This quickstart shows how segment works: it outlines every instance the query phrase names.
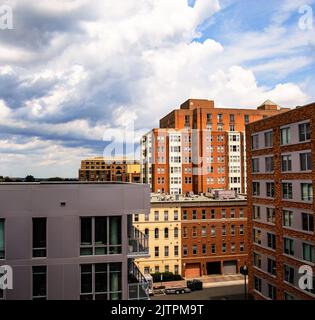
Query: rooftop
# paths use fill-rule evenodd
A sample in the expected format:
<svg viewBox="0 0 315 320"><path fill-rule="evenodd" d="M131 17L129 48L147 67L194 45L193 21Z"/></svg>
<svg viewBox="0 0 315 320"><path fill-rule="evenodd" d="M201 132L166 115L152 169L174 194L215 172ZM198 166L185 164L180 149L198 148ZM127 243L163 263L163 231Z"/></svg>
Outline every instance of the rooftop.
<svg viewBox="0 0 315 320"><path fill-rule="evenodd" d="M119 185L117 184L124 185L141 185L143 184L127 182L111 181L39 181L37 182L0 182L0 185L51 185Z"/></svg>
<svg viewBox="0 0 315 320"><path fill-rule="evenodd" d="M237 195L234 197L223 197L217 198L213 195L211 194L197 195L166 195L155 193L151 193L151 203L163 203L182 202L186 203L203 202L217 202L242 201L246 201L247 199L246 195Z"/></svg>

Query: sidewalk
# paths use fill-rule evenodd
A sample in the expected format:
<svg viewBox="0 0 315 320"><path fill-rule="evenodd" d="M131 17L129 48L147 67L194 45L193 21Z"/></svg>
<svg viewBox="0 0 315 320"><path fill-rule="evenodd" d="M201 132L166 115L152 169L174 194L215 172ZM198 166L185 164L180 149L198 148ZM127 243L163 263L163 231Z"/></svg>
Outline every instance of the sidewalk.
<svg viewBox="0 0 315 320"><path fill-rule="evenodd" d="M193 278L199 280L203 282L203 287L205 288L218 287L224 286L239 285L244 283L244 276L243 276L239 274L235 275L219 275L199 277L200 278ZM186 281L189 280L193 280L191 279L183 279L185 280L167 282L163 282L162 285L166 287L171 287L186 286ZM155 288L161 285L161 282L157 282L153 284Z"/></svg>

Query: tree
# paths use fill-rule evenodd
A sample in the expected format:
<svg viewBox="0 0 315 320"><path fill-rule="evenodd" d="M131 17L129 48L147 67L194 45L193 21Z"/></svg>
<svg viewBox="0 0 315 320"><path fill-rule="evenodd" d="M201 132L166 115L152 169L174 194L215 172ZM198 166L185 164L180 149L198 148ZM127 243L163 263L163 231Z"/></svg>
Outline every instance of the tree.
<svg viewBox="0 0 315 320"><path fill-rule="evenodd" d="M35 178L31 175L27 175L25 178L25 182L35 182Z"/></svg>

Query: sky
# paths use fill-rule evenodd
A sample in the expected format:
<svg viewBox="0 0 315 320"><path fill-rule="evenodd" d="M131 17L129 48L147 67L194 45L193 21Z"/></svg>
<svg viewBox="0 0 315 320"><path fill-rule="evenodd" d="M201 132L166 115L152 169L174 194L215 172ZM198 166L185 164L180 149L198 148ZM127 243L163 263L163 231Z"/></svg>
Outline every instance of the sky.
<svg viewBox="0 0 315 320"><path fill-rule="evenodd" d="M39 177L76 177L81 158L103 155L114 141L119 142L125 136L129 145L139 141L142 134L157 126L159 119L189 98L212 99L218 107L255 108L269 98L283 107L293 107L315 101L315 22L311 20L315 7L315 0L133 0L6 0L6 4L13 9L13 30L0 30L0 175L24 177L29 174Z"/></svg>

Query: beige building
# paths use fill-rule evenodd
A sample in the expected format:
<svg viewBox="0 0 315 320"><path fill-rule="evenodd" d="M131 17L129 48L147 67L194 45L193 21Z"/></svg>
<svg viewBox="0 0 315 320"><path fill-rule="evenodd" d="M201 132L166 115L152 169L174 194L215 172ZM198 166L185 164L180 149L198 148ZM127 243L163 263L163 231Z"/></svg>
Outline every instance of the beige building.
<svg viewBox="0 0 315 320"><path fill-rule="evenodd" d="M144 274L149 274L161 272L171 272L174 274L181 274L181 232L180 221L181 217L180 206L175 202L162 203L156 195L151 195L151 209L149 214L134 216L134 226L149 237L149 248L150 258L141 258L134 260L139 269Z"/></svg>

